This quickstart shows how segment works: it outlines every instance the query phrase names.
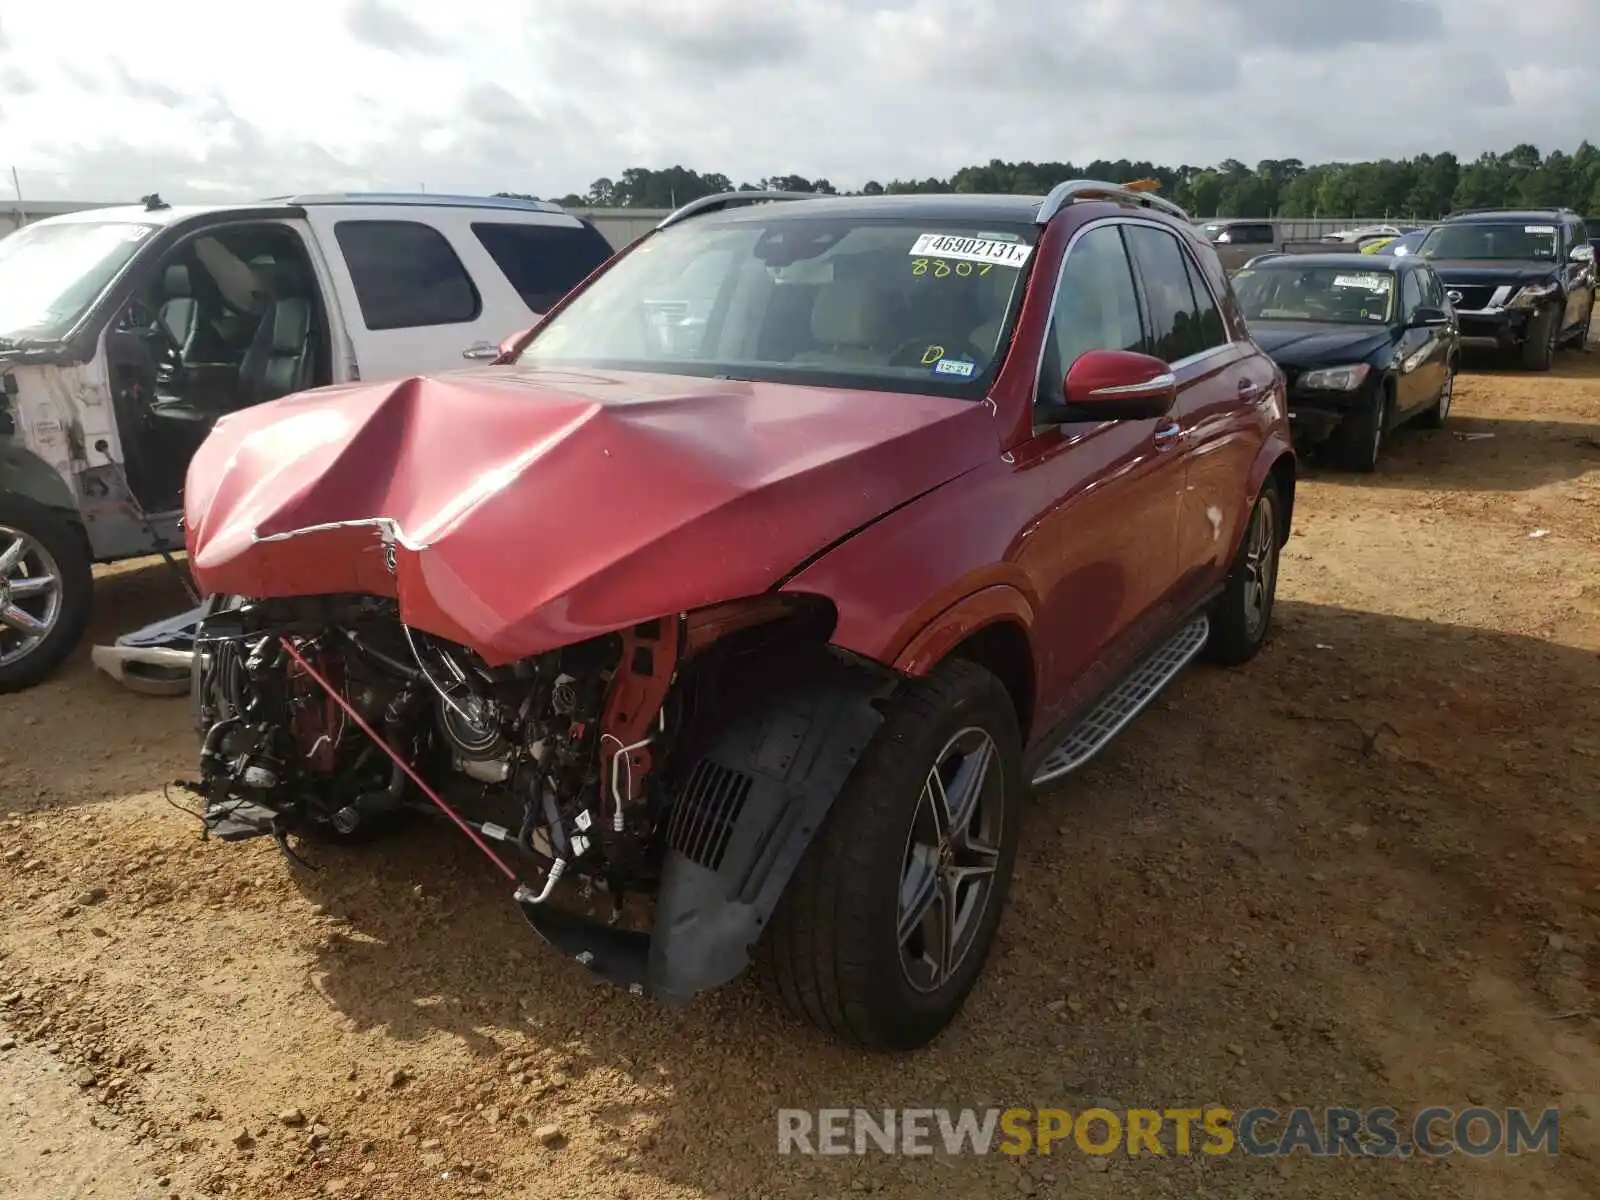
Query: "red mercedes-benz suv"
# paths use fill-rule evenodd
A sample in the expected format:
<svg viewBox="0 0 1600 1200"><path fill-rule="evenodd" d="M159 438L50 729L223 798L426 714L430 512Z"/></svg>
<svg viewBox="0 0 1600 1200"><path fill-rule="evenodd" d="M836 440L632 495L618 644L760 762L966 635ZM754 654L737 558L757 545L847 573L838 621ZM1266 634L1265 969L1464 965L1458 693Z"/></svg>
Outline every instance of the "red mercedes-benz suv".
<svg viewBox="0 0 1600 1200"><path fill-rule="evenodd" d="M928 1042L959 1012L995 938L1029 793L1087 761L1195 654L1242 664L1266 639L1296 483L1281 374L1249 339L1218 257L1177 207L1143 192L1078 180L1039 196L817 198L750 192L695 201L597 272L490 365L432 377L322 389L226 417L192 461L185 514L192 573L213 600L197 646L195 696L207 821L220 836L364 838L423 812L453 821L505 875L531 925L562 952L621 986L677 1002L732 979L750 964L790 1011L859 1046L906 1049ZM565 876L611 896L612 920L588 918L566 902Z"/></svg>

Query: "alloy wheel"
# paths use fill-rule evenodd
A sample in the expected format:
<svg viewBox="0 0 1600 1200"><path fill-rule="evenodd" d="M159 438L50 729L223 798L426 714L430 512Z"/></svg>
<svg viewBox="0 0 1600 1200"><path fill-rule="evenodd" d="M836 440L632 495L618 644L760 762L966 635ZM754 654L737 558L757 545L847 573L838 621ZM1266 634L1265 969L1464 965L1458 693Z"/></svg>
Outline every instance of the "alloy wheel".
<svg viewBox="0 0 1600 1200"><path fill-rule="evenodd" d="M1453 388L1455 377L1455 370L1448 370L1445 382L1438 401L1438 418L1440 422L1448 416L1453 400Z"/></svg>
<svg viewBox="0 0 1600 1200"><path fill-rule="evenodd" d="M994 894L1006 802L998 749L989 732L972 725L954 734L940 751L926 777L907 842L899 894L898 933L901 967L907 981L918 992L933 993L950 981L973 950L983 919Z"/></svg>
<svg viewBox="0 0 1600 1200"><path fill-rule="evenodd" d="M1263 495L1256 505L1247 535L1243 567L1244 575L1243 601L1247 626L1253 638L1259 634L1268 619L1277 567L1277 546L1274 505L1270 495Z"/></svg>
<svg viewBox="0 0 1600 1200"><path fill-rule="evenodd" d="M60 569L54 558L36 538L26 532L0 524L0 666L6 666L21 660L36 649L59 624L63 605L63 594Z"/></svg>

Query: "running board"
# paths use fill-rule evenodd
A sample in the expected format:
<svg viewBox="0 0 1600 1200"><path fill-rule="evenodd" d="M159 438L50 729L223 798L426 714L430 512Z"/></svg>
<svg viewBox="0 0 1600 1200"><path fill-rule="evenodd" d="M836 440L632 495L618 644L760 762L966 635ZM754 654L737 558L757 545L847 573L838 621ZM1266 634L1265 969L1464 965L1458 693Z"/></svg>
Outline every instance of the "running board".
<svg viewBox="0 0 1600 1200"><path fill-rule="evenodd" d="M1054 781L1081 767L1116 736L1195 656L1205 644L1209 633L1209 619L1202 613L1149 657L1094 706L1041 761L1033 776L1033 786L1038 787Z"/></svg>

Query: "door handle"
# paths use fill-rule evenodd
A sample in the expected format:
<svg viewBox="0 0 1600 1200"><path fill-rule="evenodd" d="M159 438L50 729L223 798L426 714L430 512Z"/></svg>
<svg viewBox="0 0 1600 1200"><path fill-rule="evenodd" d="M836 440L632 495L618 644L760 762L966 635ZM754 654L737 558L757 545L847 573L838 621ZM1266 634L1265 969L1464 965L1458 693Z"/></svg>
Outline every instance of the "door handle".
<svg viewBox="0 0 1600 1200"><path fill-rule="evenodd" d="M486 342L477 342L462 351L461 355L465 359L477 361L486 361L498 357L500 350L498 345Z"/></svg>
<svg viewBox="0 0 1600 1200"><path fill-rule="evenodd" d="M1262 385L1250 379L1241 379L1238 385L1238 393L1243 398L1249 398L1254 396L1262 390Z"/></svg>
<svg viewBox="0 0 1600 1200"><path fill-rule="evenodd" d="M1165 450L1177 444L1181 439L1183 435L1181 426L1177 422L1172 422L1155 430L1152 436L1155 445L1158 450Z"/></svg>

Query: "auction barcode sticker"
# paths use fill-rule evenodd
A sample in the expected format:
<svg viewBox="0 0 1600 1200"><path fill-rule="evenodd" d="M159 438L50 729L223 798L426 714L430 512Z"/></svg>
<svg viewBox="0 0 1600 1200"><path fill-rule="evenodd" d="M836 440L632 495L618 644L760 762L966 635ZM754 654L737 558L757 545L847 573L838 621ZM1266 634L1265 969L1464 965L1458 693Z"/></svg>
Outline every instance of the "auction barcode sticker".
<svg viewBox="0 0 1600 1200"><path fill-rule="evenodd" d="M1024 265L1031 253L1031 245L977 237L930 233L924 233L917 238L909 253L913 257L937 257L954 260L976 262L1018 268Z"/></svg>

